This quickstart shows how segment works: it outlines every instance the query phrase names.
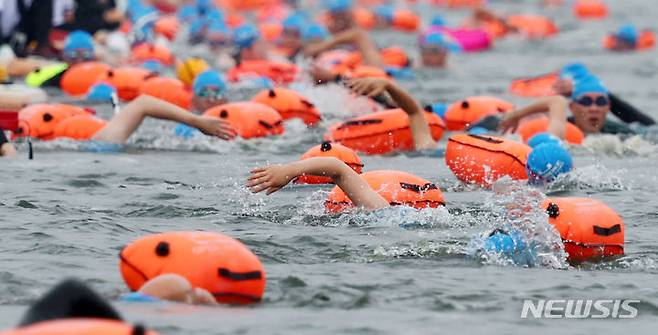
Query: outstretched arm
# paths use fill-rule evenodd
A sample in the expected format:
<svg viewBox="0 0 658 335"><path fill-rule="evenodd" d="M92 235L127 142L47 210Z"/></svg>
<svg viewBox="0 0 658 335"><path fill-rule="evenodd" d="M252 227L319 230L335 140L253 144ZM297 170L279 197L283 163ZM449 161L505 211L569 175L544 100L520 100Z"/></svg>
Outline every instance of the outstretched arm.
<svg viewBox="0 0 658 335"><path fill-rule="evenodd" d="M274 165L252 170L246 184L252 192L256 193L266 191L266 195L277 191L299 176L306 175L313 175L330 177L337 186L341 188L354 204L355 206L364 208L370 210L381 209L389 206L388 202L370 187L364 179L347 165L336 158L330 157L315 157L283 165Z"/></svg>
<svg viewBox="0 0 658 335"><path fill-rule="evenodd" d="M233 139L237 135L228 122L214 118L196 115L166 101L146 95L142 95L129 103L117 114L109 121L107 125L94 135L93 139L103 141L114 143L124 143L140 125L146 116L155 118L174 121L188 125L197 128L206 135L215 136L225 140Z"/></svg>
<svg viewBox="0 0 658 335"><path fill-rule="evenodd" d="M360 51L363 59L363 64L376 67L382 67L383 63L380 55L375 45L369 37L367 32L359 28L352 28L352 29L339 33L327 40L310 45L304 49L304 54L311 57L315 57L322 52L333 49L341 45L352 45Z"/></svg>
<svg viewBox="0 0 658 335"><path fill-rule="evenodd" d="M527 106L504 114L503 118L499 126L499 129L504 132L514 132L517 128L520 120L524 117L534 114L548 112L549 121L548 132L557 137L563 139L565 138L567 117L568 103L567 99L562 96L554 96L542 98Z"/></svg>
<svg viewBox="0 0 658 335"><path fill-rule="evenodd" d="M387 92L398 106L408 114L410 127L414 141L415 150L432 149L436 149L439 144L432 139L430 128L422 110L412 96L402 88L390 80L382 78L363 78L361 79L355 79L348 81L348 85L355 93L368 96L372 98L381 94Z"/></svg>

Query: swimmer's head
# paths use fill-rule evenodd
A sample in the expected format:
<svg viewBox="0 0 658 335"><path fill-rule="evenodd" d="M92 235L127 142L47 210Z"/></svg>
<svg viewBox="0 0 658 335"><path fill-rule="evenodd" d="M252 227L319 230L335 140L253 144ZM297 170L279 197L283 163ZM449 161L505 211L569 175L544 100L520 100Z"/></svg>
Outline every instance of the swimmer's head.
<svg viewBox="0 0 658 335"><path fill-rule="evenodd" d="M392 5L384 4L374 7L373 11L375 18L376 24L375 22L376 27L380 28L384 28L390 26L393 21L395 13L395 9Z"/></svg>
<svg viewBox="0 0 658 335"><path fill-rule="evenodd" d="M88 32L77 30L70 33L66 38L62 54L64 61L70 64L94 60L95 58L95 50L93 38Z"/></svg>
<svg viewBox="0 0 658 335"><path fill-rule="evenodd" d="M165 66L159 61L154 59L150 59L141 63L140 67L141 67L155 73L160 73L164 70Z"/></svg>
<svg viewBox="0 0 658 335"><path fill-rule="evenodd" d="M211 48L221 48L229 45L232 38L232 34L231 30L224 21L214 19L211 20L206 29L206 40L209 44Z"/></svg>
<svg viewBox="0 0 658 335"><path fill-rule="evenodd" d="M323 3L328 12L329 16L329 24L328 28L330 32L335 33L349 29L355 26L355 23L352 11L353 1L351 0L324 0Z"/></svg>
<svg viewBox="0 0 658 335"><path fill-rule="evenodd" d="M193 82L192 89L194 94L193 101L194 106L197 111L202 112L210 108L226 103L228 100L226 96L227 91L227 87L226 83L222 77L221 74L213 70L208 70L197 75Z"/></svg>
<svg viewBox="0 0 658 335"><path fill-rule="evenodd" d="M560 71L560 79L578 80L590 75L589 69L582 63L577 62L575 63L571 63L564 66Z"/></svg>
<svg viewBox="0 0 658 335"><path fill-rule="evenodd" d="M529 183L535 185L540 185L552 182L561 174L571 171L573 167L573 162L570 154L565 148L558 144L552 143L542 143L533 148L527 159L526 167Z"/></svg>
<svg viewBox="0 0 658 335"><path fill-rule="evenodd" d="M327 29L323 26L319 24L314 23L306 26L302 33L302 39L306 42L313 43L322 41L326 39L329 35Z"/></svg>
<svg viewBox="0 0 658 335"><path fill-rule="evenodd" d="M615 34L617 45L614 47L617 49L624 49L622 50L631 49L635 49L637 45L639 36L638 30L635 26L630 24L622 25Z"/></svg>
<svg viewBox="0 0 658 335"><path fill-rule="evenodd" d="M446 64L448 52L461 52L462 48L447 35L439 32L431 32L422 36L419 43L421 54L421 59L424 66L429 67L444 67Z"/></svg>
<svg viewBox="0 0 658 335"><path fill-rule="evenodd" d="M302 14L298 13L294 13L286 18L282 23L282 30L278 44L282 47L287 49L294 50L299 50L302 46L302 34L306 26L306 18Z"/></svg>
<svg viewBox="0 0 658 335"><path fill-rule="evenodd" d="M425 110L428 112L431 112L435 114L436 114L443 119L444 118L446 113L449 106L448 104L444 103L436 103L425 106Z"/></svg>
<svg viewBox="0 0 658 335"><path fill-rule="evenodd" d="M607 89L597 77L591 75L574 82L573 92L571 98L570 108L574 118L574 122L576 126L586 133L599 133L604 125L606 117L610 109L610 102L609 93Z"/></svg>
<svg viewBox="0 0 658 335"><path fill-rule="evenodd" d="M447 25L445 20L443 16L438 14L434 16L433 16L430 22L430 25L433 26L437 26L442 27Z"/></svg>
<svg viewBox="0 0 658 335"><path fill-rule="evenodd" d="M546 132L541 132L543 133L538 133L533 136L529 139L527 143L530 147L534 148L540 145L540 144L549 143L554 144L561 145L561 140L557 137L551 134Z"/></svg>
<svg viewBox="0 0 658 335"><path fill-rule="evenodd" d="M96 84L89 88L87 95L87 100L92 101L98 101L107 102L112 101L112 96L117 94L117 90L112 86L106 83L103 82Z"/></svg>
<svg viewBox="0 0 658 335"><path fill-rule="evenodd" d="M267 51L261 40L261 35L257 28L252 24L245 24L234 29L233 34L233 42L240 52L241 59L246 60L257 60L266 59Z"/></svg>

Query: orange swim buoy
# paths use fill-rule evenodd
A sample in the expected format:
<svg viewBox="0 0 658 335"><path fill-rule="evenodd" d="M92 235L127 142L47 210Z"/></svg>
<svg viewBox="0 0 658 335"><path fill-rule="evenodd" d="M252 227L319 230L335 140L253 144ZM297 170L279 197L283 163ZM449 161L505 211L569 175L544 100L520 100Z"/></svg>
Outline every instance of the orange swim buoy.
<svg viewBox="0 0 658 335"><path fill-rule="evenodd" d="M420 20L418 16L413 12L409 10L396 10L393 16L392 24L393 28L406 32L413 32L419 29L420 24Z"/></svg>
<svg viewBox="0 0 658 335"><path fill-rule="evenodd" d="M359 65L350 70L348 70L343 74L347 77L354 78L390 78L387 72L382 69L378 67L362 65Z"/></svg>
<svg viewBox="0 0 658 335"><path fill-rule="evenodd" d="M155 33L164 36L167 40L172 41L174 40L178 32L180 26L180 22L176 16L165 16L157 19L154 25L153 29Z"/></svg>
<svg viewBox="0 0 658 335"><path fill-rule="evenodd" d="M365 8L354 8L352 11L353 18L357 25L362 28L368 30L373 29L376 23L376 19L374 14L369 10Z"/></svg>
<svg viewBox="0 0 658 335"><path fill-rule="evenodd" d="M324 140L329 141L338 142L359 152L370 154L383 154L398 151L406 151L413 150L414 143L410 128L407 114L400 109L392 109L357 117L347 121L336 124L329 128L328 133L324 135ZM433 140L438 141L443 134L445 128L445 124L436 114L425 112L424 115L429 125Z"/></svg>
<svg viewBox="0 0 658 335"><path fill-rule="evenodd" d="M103 76L107 71L112 70L110 66L104 63L98 62L85 62L72 65L63 75L60 82L60 86L63 91L69 95L76 96L87 94L90 87L97 83L99 77Z"/></svg>
<svg viewBox="0 0 658 335"><path fill-rule="evenodd" d="M243 61L238 65L227 72L227 78L232 82L239 82L242 78L265 77L270 79L276 83L283 84L287 84L293 81L299 72L299 70L297 66L293 64L267 61L265 60L251 60L247 61Z"/></svg>
<svg viewBox="0 0 658 335"><path fill-rule="evenodd" d="M107 123L107 121L88 115L77 115L65 119L57 124L54 130L54 137L57 138L63 137L78 140L88 140L92 138L94 134L104 127Z"/></svg>
<svg viewBox="0 0 658 335"><path fill-rule="evenodd" d="M578 0L573 4L573 9L574 15L580 19L602 19L608 16L608 8L606 4L602 1L598 0Z"/></svg>
<svg viewBox="0 0 658 335"><path fill-rule="evenodd" d="M163 274L171 273L183 276L195 287L203 288L212 294L219 303L241 304L252 303L260 301L264 292L266 283L265 272L259 259L243 244L237 240L228 236L216 233L194 231L196 232L172 232L149 235L131 243L120 252L120 269L124 281L131 290L136 291L149 280Z"/></svg>
<svg viewBox="0 0 658 335"><path fill-rule="evenodd" d="M142 326L136 326L121 321L95 318L66 318L40 322L11 330L0 332L0 335L128 335L132 334L155 335L159 335L155 331L147 330Z"/></svg>
<svg viewBox="0 0 658 335"><path fill-rule="evenodd" d="M412 207L417 209L430 208L435 208L445 205L443 194L437 186L424 179L405 172L385 170L365 172L362 176L371 188L383 197L391 206L402 205ZM333 213L337 213L354 207L353 203L340 188L337 186L332 189L325 202L325 207L328 212Z"/></svg>
<svg viewBox="0 0 658 335"><path fill-rule="evenodd" d="M252 98L251 101L261 103L271 107L277 111L281 116L285 120L293 118L299 118L303 120L306 125L315 126L321 119L320 115L315 106L300 94L292 90L284 88L275 88L262 91Z"/></svg>
<svg viewBox="0 0 658 335"><path fill-rule="evenodd" d="M233 10L246 11L256 10L260 8L267 7L275 5L279 1L273 0L215 0L214 2L217 7L229 10Z"/></svg>
<svg viewBox="0 0 658 335"><path fill-rule="evenodd" d="M452 8L475 8L483 6L486 4L486 0L431 0L431 3Z"/></svg>
<svg viewBox="0 0 658 335"><path fill-rule="evenodd" d="M487 96L477 96L467 98L463 100L455 102L448 107L443 118L446 124L448 130L463 130L487 116L509 111L514 108L513 104L498 98Z"/></svg>
<svg viewBox="0 0 658 335"><path fill-rule="evenodd" d="M277 135L283 134L284 130L281 115L274 109L266 105L255 102L235 102L217 106L207 110L203 115L215 117L228 121L240 137L245 139Z"/></svg>
<svg viewBox="0 0 658 335"><path fill-rule="evenodd" d="M549 198L542 202L542 206L546 211L549 217L549 221L559 232L565 246L565 250L568 254L568 260L574 262L593 260L614 256L620 256L624 254L624 223L617 213L602 202L591 198Z"/></svg>
<svg viewBox="0 0 658 335"><path fill-rule="evenodd" d="M192 99L193 93L185 88L184 84L179 80L171 78L157 77L153 77L143 82L139 89L139 94L146 94L176 105L182 108L189 110L192 104Z"/></svg>
<svg viewBox="0 0 658 335"><path fill-rule="evenodd" d="M316 157L334 157L340 160L353 169L356 173L361 174L364 166L360 158L353 150L338 143L323 142L322 144L314 146L301 156L300 160ZM302 184L328 184L332 183L332 179L329 177L309 175L301 175L295 181L295 183Z"/></svg>
<svg viewBox="0 0 658 335"><path fill-rule="evenodd" d="M530 120L524 121L519 125L516 133L520 135L525 143L536 134L548 131L549 121L548 117L541 117ZM565 140L570 143L575 144L582 144L585 137L584 133L576 126L567 121L566 128Z"/></svg>
<svg viewBox="0 0 658 335"><path fill-rule="evenodd" d="M506 18L506 23L510 26L517 29L520 32L530 38L543 38L552 36L559 33L559 29L553 21L545 17L533 15L513 15Z"/></svg>
<svg viewBox="0 0 658 335"><path fill-rule="evenodd" d="M559 74L555 73L550 73L548 74L542 75L530 78L521 78L513 80L509 89L510 93L518 96L527 97L538 97L556 95L553 87L559 78Z"/></svg>
<svg viewBox="0 0 658 335"><path fill-rule="evenodd" d="M645 30L640 32L635 50L640 51L646 50L654 48L656 42L656 38L654 32L649 30ZM603 47L609 50L614 50L618 44L615 34L610 34L604 38Z"/></svg>
<svg viewBox="0 0 658 335"><path fill-rule="evenodd" d="M380 55L382 59L383 64L388 66L401 67L399 68L407 67L411 65L410 59L407 55L402 48L394 46L392 47L385 48L380 51Z"/></svg>
<svg viewBox="0 0 658 335"><path fill-rule="evenodd" d="M193 82L197 75L210 69L210 67L206 61L200 58L190 58L178 63L176 67L176 74L179 80L180 80L188 87L192 86Z"/></svg>
<svg viewBox="0 0 658 335"><path fill-rule="evenodd" d="M107 71L98 81L103 81L116 88L118 97L127 101L134 100L139 94L139 89L146 80L157 75L152 72L138 67L120 67L115 69Z"/></svg>
<svg viewBox="0 0 658 335"><path fill-rule="evenodd" d="M45 141L55 139L55 129L59 123L71 117L80 115L88 117L89 113L81 108L74 106L59 104L36 104L23 108L19 113L19 127L13 134L12 138L30 136Z"/></svg>
<svg viewBox="0 0 658 335"><path fill-rule="evenodd" d="M315 59L314 64L318 66L326 69L333 70L339 67L346 69L350 69L357 65L361 63L361 56L359 52L355 52L342 49L334 49L322 53Z"/></svg>
<svg viewBox="0 0 658 335"><path fill-rule="evenodd" d="M283 26L278 22L269 21L267 22L263 22L258 25L258 29L262 36L265 41L272 42L280 37L283 30Z"/></svg>
<svg viewBox="0 0 658 335"><path fill-rule="evenodd" d="M143 43L133 47L131 54L131 60L135 63L142 63L151 60L155 60L167 66L173 65L175 61L175 57L168 48L159 44L147 43Z"/></svg>
<svg viewBox="0 0 658 335"><path fill-rule="evenodd" d="M450 137L446 148L445 157L446 164L458 179L466 183L478 184L482 186L488 186L500 178L507 175L516 180L527 180L526 165L528 156L533 148L525 144L500 137L468 134L458 134Z"/></svg>

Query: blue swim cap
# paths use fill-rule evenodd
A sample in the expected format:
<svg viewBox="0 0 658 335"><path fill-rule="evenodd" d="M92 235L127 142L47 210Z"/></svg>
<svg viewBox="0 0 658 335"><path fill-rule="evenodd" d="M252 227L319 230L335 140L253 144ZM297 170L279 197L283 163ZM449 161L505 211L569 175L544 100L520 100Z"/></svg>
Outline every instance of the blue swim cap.
<svg viewBox="0 0 658 335"><path fill-rule="evenodd" d="M639 33L636 27L635 26L630 24L627 24L620 27L616 34L617 39L633 45L636 45L639 37Z"/></svg>
<svg viewBox="0 0 658 335"><path fill-rule="evenodd" d="M93 53L94 49L94 44L92 36L88 32L80 30L75 30L68 35L65 41L63 51L64 53L73 52L77 50L87 50Z"/></svg>
<svg viewBox="0 0 658 335"><path fill-rule="evenodd" d="M228 36L231 34L231 29L227 26L225 22L220 20L212 19L209 23L207 27L208 32L213 33L219 33L224 34Z"/></svg>
<svg viewBox="0 0 658 335"><path fill-rule="evenodd" d="M535 147L528 156L526 165L526 169L529 179L529 183L537 185L553 181L559 175L571 171L573 167L573 163L571 155L565 148L558 144L552 143L542 143Z"/></svg>
<svg viewBox="0 0 658 335"><path fill-rule="evenodd" d="M431 111L436 114L443 119L448 108L448 104L444 103L433 103L435 104L431 104L427 107L431 108Z"/></svg>
<svg viewBox="0 0 658 335"><path fill-rule="evenodd" d="M196 0L196 2L195 4L198 9L203 10L208 10L216 8L212 0Z"/></svg>
<svg viewBox="0 0 658 335"><path fill-rule="evenodd" d="M306 18L300 13L295 13L293 14L288 16L282 23L283 30L284 29L295 30L301 32L304 28L306 24Z"/></svg>
<svg viewBox="0 0 658 335"><path fill-rule="evenodd" d="M207 70L197 75L193 82L192 88L195 95L199 95L206 89L210 87L217 88L221 93L227 90L227 86L224 80L221 75L217 71L211 70Z"/></svg>
<svg viewBox="0 0 658 335"><path fill-rule="evenodd" d="M490 252L507 254L509 255L521 251L527 247L522 234L519 231L513 230L509 232L501 230L496 230L485 240L484 247L485 251Z"/></svg>
<svg viewBox="0 0 658 335"><path fill-rule="evenodd" d="M215 20L224 22L225 21L225 17L224 12L216 8L212 8L207 11L205 18L208 20Z"/></svg>
<svg viewBox="0 0 658 335"><path fill-rule="evenodd" d="M438 26L442 27L447 25L445 20L443 16L439 14L436 14L431 20L430 25L433 26Z"/></svg>
<svg viewBox="0 0 658 335"><path fill-rule="evenodd" d="M561 145L561 140L557 137L549 133L545 132L541 132L536 134L529 139L527 143L530 147L534 148L541 144L546 143L550 143L554 144Z"/></svg>
<svg viewBox="0 0 658 335"><path fill-rule="evenodd" d="M233 32L233 41L235 45L241 49L248 48L254 45L256 41L260 38L260 34L257 28L252 24L245 24L236 28Z"/></svg>
<svg viewBox="0 0 658 335"><path fill-rule="evenodd" d="M197 13L198 15L197 9L195 6L191 5L183 5L185 6L181 6L177 14L177 18L181 21L187 22L191 22L197 18Z"/></svg>
<svg viewBox="0 0 658 335"><path fill-rule="evenodd" d="M389 22L392 22L394 17L395 11L394 7L390 5L379 5L379 6L374 7L373 12L376 16L380 17Z"/></svg>
<svg viewBox="0 0 658 335"><path fill-rule="evenodd" d="M323 0L324 7L329 11L332 12L341 12L350 10L353 4L353 0Z"/></svg>
<svg viewBox="0 0 658 335"><path fill-rule="evenodd" d="M112 100L112 93L116 94L116 88L106 83L99 83L92 86L88 91L87 96L87 100L94 101L101 101L106 102Z"/></svg>
<svg viewBox="0 0 658 335"><path fill-rule="evenodd" d="M490 131L487 129L483 127L476 126L469 129L467 130L468 134L475 135L484 135L489 133Z"/></svg>
<svg viewBox="0 0 658 335"><path fill-rule="evenodd" d="M591 74L588 69L583 63L572 63L566 65L561 69L560 74L560 78L565 79L578 80L576 79L584 77Z"/></svg>
<svg viewBox="0 0 658 335"><path fill-rule="evenodd" d="M303 30L302 37L304 40L315 39L326 39L329 35L328 30L323 26L319 24L315 23L309 25Z"/></svg>
<svg viewBox="0 0 658 335"><path fill-rule="evenodd" d="M462 51L462 49L460 45L452 40L453 39L445 34L437 32L431 32L423 37L421 41L421 47L432 46L439 47L446 50L450 52L458 53Z"/></svg>
<svg viewBox="0 0 658 335"><path fill-rule="evenodd" d="M590 75L585 77L575 80L572 95L572 99L575 100L585 94L590 93L599 93L604 95L608 95L609 91L597 77L593 75Z"/></svg>
<svg viewBox="0 0 658 335"><path fill-rule="evenodd" d="M141 67L148 70L152 72L161 72L165 68L163 64L159 61L154 59L150 59L145 61L141 64Z"/></svg>
<svg viewBox="0 0 658 335"><path fill-rule="evenodd" d="M384 68L385 72L391 77L396 79L407 80L412 80L415 78L415 74L413 70L411 68L407 67L402 67L390 66Z"/></svg>

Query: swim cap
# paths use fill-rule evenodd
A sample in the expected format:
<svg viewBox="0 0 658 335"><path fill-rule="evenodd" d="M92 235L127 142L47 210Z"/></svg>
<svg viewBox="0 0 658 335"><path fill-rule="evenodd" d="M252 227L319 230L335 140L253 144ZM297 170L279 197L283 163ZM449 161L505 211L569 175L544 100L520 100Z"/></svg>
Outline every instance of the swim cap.
<svg viewBox="0 0 658 335"><path fill-rule="evenodd" d="M260 37L260 33L254 25L250 24L245 24L241 26L236 28L233 32L233 41L235 45L241 49L248 48L254 45L254 44Z"/></svg>
<svg viewBox="0 0 658 335"><path fill-rule="evenodd" d="M79 50L87 50L93 53L94 49L94 44L93 39L91 35L85 31L79 30L75 30L68 35L65 41L63 51L65 54L69 52L73 52Z"/></svg>
<svg viewBox="0 0 658 335"><path fill-rule="evenodd" d="M226 19L224 14L225 13L220 10L215 8L211 8L213 9L209 9L205 16L209 20L216 20L220 21L225 22Z"/></svg>
<svg viewBox="0 0 658 335"><path fill-rule="evenodd" d="M555 136L549 133L545 132L541 132L536 134L529 139L527 143L530 147L534 148L541 144L548 143L554 144L561 145L561 140Z"/></svg>
<svg viewBox="0 0 658 335"><path fill-rule="evenodd" d="M574 82L574 86L572 94L572 99L575 100L585 94L590 93L599 93L604 95L608 95L609 91L597 77L593 75L589 75Z"/></svg>
<svg viewBox="0 0 658 335"><path fill-rule="evenodd" d="M315 39L326 39L329 35L327 29L323 26L319 24L314 23L309 25L303 30L302 37L304 40Z"/></svg>
<svg viewBox="0 0 658 335"><path fill-rule="evenodd" d="M197 9L195 6L191 5L183 5L179 10L177 16L179 20L186 22L191 22L197 18Z"/></svg>
<svg viewBox="0 0 658 335"><path fill-rule="evenodd" d="M224 80L218 72L213 70L209 70L199 74L194 80L192 87L194 94L198 96L206 89L210 87L219 89L220 93L226 91L227 86Z"/></svg>
<svg viewBox="0 0 658 335"><path fill-rule="evenodd" d="M531 184L541 184L547 182L551 182L559 175L571 171L573 166L571 155L565 148L558 144L552 143L543 143L536 146L529 154L526 165L526 170Z"/></svg>
<svg viewBox="0 0 658 335"><path fill-rule="evenodd" d="M637 42L639 33L636 27L630 24L626 24L626 25L621 26L615 35L616 35L617 39L636 46Z"/></svg>
<svg viewBox="0 0 658 335"><path fill-rule="evenodd" d="M436 32L432 32L422 37L421 42L421 47L432 46L439 47L448 51L458 53L462 51L461 46L455 42L449 37L442 33Z"/></svg>
<svg viewBox="0 0 658 335"><path fill-rule="evenodd" d="M302 31L305 25L306 21L305 17L302 14L298 13L294 13L296 14L289 15L282 23L283 30L284 29L300 31Z"/></svg>
<svg viewBox="0 0 658 335"><path fill-rule="evenodd" d="M213 19L209 21L209 23L207 29L209 33L220 33L228 35L232 34L231 33L231 31L224 21L215 19Z"/></svg>
<svg viewBox="0 0 658 335"><path fill-rule="evenodd" d="M484 247L485 251L496 253L511 254L524 249L527 247L522 235L519 231L515 230L509 232L498 229L491 233L489 237L485 240Z"/></svg>
<svg viewBox="0 0 658 335"><path fill-rule="evenodd" d="M588 68L582 63L573 63L565 65L561 70L560 73L560 78L565 79L569 79L576 80L580 78L584 77L590 74Z"/></svg>
<svg viewBox="0 0 658 335"><path fill-rule="evenodd" d="M112 95L117 93L116 88L106 83L98 83L90 88L87 94L87 99L93 101L103 101L107 102L112 100Z"/></svg>
<svg viewBox="0 0 658 335"><path fill-rule="evenodd" d="M468 134L475 135L481 135L488 134L490 131L484 127L476 126L469 129L467 130Z"/></svg>
<svg viewBox="0 0 658 335"><path fill-rule="evenodd" d="M164 65L160 62L154 59L150 59L145 61L141 64L141 67L150 71L155 72L160 72L164 69Z"/></svg>
<svg viewBox="0 0 658 335"><path fill-rule="evenodd" d="M389 22L392 22L393 20L394 15L395 11L394 7L390 5L379 5L379 6L374 7L373 12L376 16L380 17Z"/></svg>
<svg viewBox="0 0 658 335"><path fill-rule="evenodd" d="M439 117L444 118L446 112L448 108L448 104L444 103L433 103L435 104L428 105L425 110L428 110L438 115Z"/></svg>
<svg viewBox="0 0 658 335"><path fill-rule="evenodd" d="M433 26L442 26L440 27L446 26L446 22L443 16L441 15L435 15L431 20L431 21L430 25Z"/></svg>
<svg viewBox="0 0 658 335"><path fill-rule="evenodd" d="M341 12L350 10L353 4L353 0L324 0L323 2L326 9L331 12Z"/></svg>

